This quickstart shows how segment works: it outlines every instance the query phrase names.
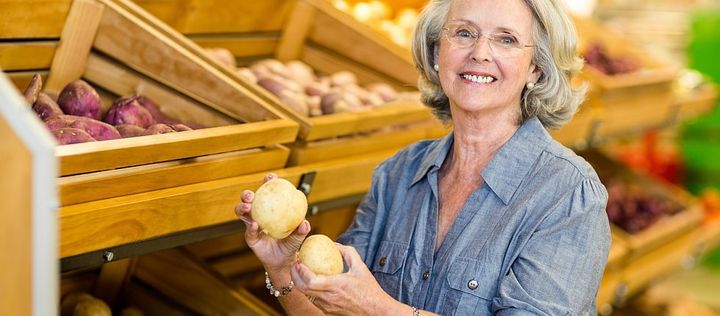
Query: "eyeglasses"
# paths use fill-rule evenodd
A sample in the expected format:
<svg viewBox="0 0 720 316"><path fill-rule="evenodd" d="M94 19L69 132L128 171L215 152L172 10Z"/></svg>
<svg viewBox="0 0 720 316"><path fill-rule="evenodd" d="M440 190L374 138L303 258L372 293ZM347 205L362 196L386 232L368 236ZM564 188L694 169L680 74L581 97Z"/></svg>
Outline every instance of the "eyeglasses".
<svg viewBox="0 0 720 316"><path fill-rule="evenodd" d="M443 32L450 43L458 48L467 48L472 47L479 42L480 38L484 37L488 39L490 49L493 55L499 57L518 57L522 52L523 48L530 47L534 47L534 45L521 44L517 37L509 33L495 33L487 35L481 34L474 25L463 22L454 22L449 24L442 28Z"/></svg>

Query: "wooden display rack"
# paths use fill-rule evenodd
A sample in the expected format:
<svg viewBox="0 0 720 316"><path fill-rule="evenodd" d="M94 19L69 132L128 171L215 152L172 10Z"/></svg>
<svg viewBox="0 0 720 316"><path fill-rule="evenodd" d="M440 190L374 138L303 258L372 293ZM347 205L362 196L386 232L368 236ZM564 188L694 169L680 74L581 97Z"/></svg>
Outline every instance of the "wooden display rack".
<svg viewBox="0 0 720 316"><path fill-rule="evenodd" d="M596 300L598 313L602 315L607 315L611 313L613 307L616 303L618 287L621 283L622 277L622 269L629 252L629 247L623 238L612 232L612 242L607 262Z"/></svg>
<svg viewBox="0 0 720 316"><path fill-rule="evenodd" d="M587 100L587 106L594 108L600 122L594 136L599 139L620 135L655 127L660 127L672 117L672 83L677 74L677 69L657 61L640 50L622 36L599 26L592 21L579 18L574 18L580 41L579 49L583 53L591 43L599 43L604 46L610 56L622 56L630 58L639 64L640 69L634 72L609 76L590 66L583 67L582 76L590 82L593 92Z"/></svg>
<svg viewBox="0 0 720 316"><path fill-rule="evenodd" d="M55 151L59 163L60 223L62 239L60 258L98 249L90 247L74 247L90 240L103 240L103 246L117 245L207 225L217 222L217 216L197 216L200 209L191 208L192 203L169 208L164 204L145 200L141 193L281 168L286 164L289 150L279 144L291 142L297 137L298 125L223 73L195 55L203 50L175 32L165 32L161 23L137 10L135 5L124 0L75 0L66 2L68 15L55 49L46 83L46 91L57 91L69 81L82 78L111 95L118 96L132 94L138 91L159 103L164 110L180 119L190 119L209 128L185 132L89 143L58 146ZM19 11L30 12L29 4L0 3L10 16L20 15ZM20 40L6 45L19 48L34 47L35 42ZM2 38L18 37L17 29L3 29ZM114 207L107 199L133 205L135 208ZM25 72L10 72L20 78L25 77ZM171 225L176 220L183 224ZM41 32L35 36L46 36ZM23 34L24 38L34 34Z"/></svg>

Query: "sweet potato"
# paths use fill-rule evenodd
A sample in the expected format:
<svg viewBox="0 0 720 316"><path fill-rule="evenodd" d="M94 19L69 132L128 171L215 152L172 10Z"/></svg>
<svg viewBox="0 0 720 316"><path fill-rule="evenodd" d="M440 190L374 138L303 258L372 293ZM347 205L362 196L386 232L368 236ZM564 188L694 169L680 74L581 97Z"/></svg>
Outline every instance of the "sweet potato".
<svg viewBox="0 0 720 316"><path fill-rule="evenodd" d="M46 93L40 92L37 96L35 101L32 105L32 108L39 117L44 121L59 115L64 115L58 104L50 98Z"/></svg>
<svg viewBox="0 0 720 316"><path fill-rule="evenodd" d="M100 98L97 92L88 84L84 81L80 80L76 80L66 85L60 93L57 102L63 112L70 115L83 116L98 120L101 118L101 111L102 107Z"/></svg>
<svg viewBox="0 0 720 316"><path fill-rule="evenodd" d="M145 129L136 125L128 124L122 124L115 126L115 127L123 138L125 138L136 137L145 135Z"/></svg>
<svg viewBox="0 0 720 316"><path fill-rule="evenodd" d="M58 115L45 121L46 126L51 130L63 128L75 128L83 130L96 140L108 140L121 138L121 134L116 129L116 128L106 123L82 116L64 115Z"/></svg>
<svg viewBox="0 0 720 316"><path fill-rule="evenodd" d="M104 121L115 126L125 124L130 124L139 126L143 128L147 128L155 123L155 121L149 111L139 104L138 100L139 96L133 96L115 100L112 105L107 114Z"/></svg>
<svg viewBox="0 0 720 316"><path fill-rule="evenodd" d="M40 92L42 89L42 79L40 74L34 74L28 86L24 91L24 96L28 103L31 107L36 101Z"/></svg>
<svg viewBox="0 0 720 316"><path fill-rule="evenodd" d="M53 135L56 139L60 145L73 144L78 143L91 142L96 141L89 134L84 131L80 129L74 128L65 127L63 128L55 129L51 131Z"/></svg>
<svg viewBox="0 0 720 316"><path fill-rule="evenodd" d="M174 124L170 125L174 130L178 132L194 130L192 128L187 126L188 125L182 124Z"/></svg>
<svg viewBox="0 0 720 316"><path fill-rule="evenodd" d="M159 124L154 124L146 129L144 133L144 135L152 135L161 134L172 133L176 132L172 127L166 124L158 123Z"/></svg>

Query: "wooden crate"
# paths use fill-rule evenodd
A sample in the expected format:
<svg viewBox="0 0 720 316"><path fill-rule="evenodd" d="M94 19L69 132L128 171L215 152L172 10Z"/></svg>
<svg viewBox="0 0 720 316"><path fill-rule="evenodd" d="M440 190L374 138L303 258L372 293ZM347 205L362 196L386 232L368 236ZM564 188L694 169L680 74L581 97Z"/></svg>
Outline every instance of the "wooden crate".
<svg viewBox="0 0 720 316"><path fill-rule="evenodd" d="M223 25L215 25L212 33L197 37L192 35L195 30L180 28L202 46L227 48L243 63L268 57L275 57L281 60L299 59L321 72L330 73L342 70L349 70L357 75L361 84L372 82L385 82L405 90L414 85L417 77L408 52L346 14L335 9L327 1L301 0L293 5L280 28L276 25L259 33L240 28L229 21ZM362 112L337 114L308 118L298 114L284 105L274 96L258 86L241 77L233 70L213 60L207 60L225 73L234 77L241 84L256 92L258 96L275 106L300 124L299 142L291 147L292 153L291 164L317 162L296 157L318 157L312 153L322 145L316 144L308 146L310 142L351 135L356 137L344 139L347 148L353 147L353 140L359 140L365 144L357 148L366 148L364 152L389 148L387 144L379 147L368 146L369 138L375 138L374 144L382 144L382 140L387 140L387 134L372 135L368 133L387 126L398 126L416 122L432 121L430 112L418 102L397 102ZM427 128L425 133L436 137L448 132L437 123L433 127ZM251 43L256 43L260 36L266 41L265 49L256 52L250 47ZM144 7L149 8L154 5L160 5L159 1L146 0L137 2ZM251 20L236 24L262 26ZM227 33L228 29L245 33ZM192 16L202 15L196 12ZM244 16L236 19L244 20Z"/></svg>
<svg viewBox="0 0 720 316"><path fill-rule="evenodd" d="M674 103L677 113L675 118L678 123L710 113L714 110L718 96L717 89L712 85L705 85L695 90L688 92L674 94Z"/></svg>
<svg viewBox="0 0 720 316"><path fill-rule="evenodd" d="M594 43L601 43L606 49L610 56L626 56L639 64L640 69L634 72L616 75L607 75L590 66L583 67L582 76L589 81L594 92L587 101L588 106L596 108L600 124L595 132L595 136L601 139L607 137L626 134L644 130L648 128L661 126L671 118L672 110L672 83L677 74L677 68L658 61L636 47L621 35L604 28L589 20L575 18L575 23L580 40L579 47L580 51L584 52L588 46Z"/></svg>
<svg viewBox="0 0 720 316"><path fill-rule="evenodd" d="M36 22L53 14L32 10L30 2L0 1L0 8L6 14L27 21L3 29L0 37L7 39L0 51L4 53L0 61L5 70L22 90L31 74L39 72L46 75L45 91L56 92L67 82L81 78L100 90L107 108L109 99L139 92L158 102L167 114L183 121L193 121L209 128L180 133L60 146L55 149L60 165L60 204L66 205L148 191L278 168L285 165L290 150L278 145L295 139L298 128L297 124L199 57L203 50L131 4L126 1L49 1L63 17ZM22 62L25 54L30 62Z"/></svg>
<svg viewBox="0 0 720 316"><path fill-rule="evenodd" d="M618 287L621 283L622 277L622 269L629 252L628 244L624 241L622 237L612 232L612 242L607 262L596 300L597 307L599 314L604 315L610 314L615 303L618 291Z"/></svg>
<svg viewBox="0 0 720 316"><path fill-rule="evenodd" d="M675 214L664 216L650 226L639 232L631 234L614 225L611 225L613 232L622 238L627 244L629 248L628 260L632 260L641 256L682 235L687 234L697 228L702 216L702 211L691 195L678 188L652 179L647 176L641 175L618 163L613 161L606 156L596 151L588 151L579 153L590 162L603 182L613 178L638 185L653 196L667 200L681 207L680 211Z"/></svg>

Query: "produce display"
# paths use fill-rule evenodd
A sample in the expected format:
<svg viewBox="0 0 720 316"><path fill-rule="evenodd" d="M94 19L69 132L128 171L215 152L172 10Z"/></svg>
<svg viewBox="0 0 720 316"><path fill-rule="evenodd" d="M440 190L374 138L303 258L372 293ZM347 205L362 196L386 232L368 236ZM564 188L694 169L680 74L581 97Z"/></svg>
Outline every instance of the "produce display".
<svg viewBox="0 0 720 316"><path fill-rule="evenodd" d="M60 145L109 140L132 137L185 131L203 127L192 123L184 124L165 115L155 103L146 97L142 96L136 96L126 97L115 100L103 118L102 108L102 102L96 90L84 81L80 80L73 81L66 85L55 99L42 91L42 81L41 76L36 74L33 78L23 94L28 103L32 105L33 110L51 132Z"/></svg>
<svg viewBox="0 0 720 316"><path fill-rule="evenodd" d="M349 14L357 20L378 30L400 46L409 48L411 44L411 38L418 15L418 10L414 8L404 8L395 13L390 6L383 2L378 0L366 1L361 1L351 4L344 0L335 0L333 3L336 8Z"/></svg>
<svg viewBox="0 0 720 316"><path fill-rule="evenodd" d="M403 99L409 99L417 100L417 94L397 91L391 86L384 83L374 83L361 87L355 74L348 71L341 71L328 75L319 75L309 65L297 60L289 61L284 63L274 59L265 59L252 64L248 67L237 68L238 73L249 81L258 85L277 97L279 101L303 116L312 117L336 113L364 111L391 101ZM219 62L234 68L236 65L231 53L225 49L219 48L209 48L205 50Z"/></svg>
<svg viewBox="0 0 720 316"><path fill-rule="evenodd" d="M603 181L608 192L608 202L606 210L610 221L627 232L632 234L637 233L645 229L665 216L675 214L682 210L682 206L671 200L658 196L652 194L638 184L622 180L618 178L614 178L607 181Z"/></svg>
<svg viewBox="0 0 720 316"><path fill-rule="evenodd" d="M307 266L312 271L316 274L323 275L331 275L343 273L343 262L342 255L333 241L325 235L317 234L306 238L301 247L298 254L299 261Z"/></svg>
<svg viewBox="0 0 720 316"><path fill-rule="evenodd" d="M633 72L639 69L639 65L632 59L626 56L610 56L606 50L605 46L599 42L595 42L588 46L588 47L583 55L588 65L607 75L618 75Z"/></svg>
<svg viewBox="0 0 720 316"><path fill-rule="evenodd" d="M702 192L700 196L700 200L703 206L704 212L705 210L705 215L703 219L703 223L712 223L720 221L720 190L713 188L707 188Z"/></svg>
<svg viewBox="0 0 720 316"><path fill-rule="evenodd" d="M277 178L266 182L255 192L255 196L252 203L252 209L251 216L266 233L272 237L278 239L282 239L290 235L304 220L308 209L308 205L306 197L304 193L296 189L294 185L285 179Z"/></svg>

